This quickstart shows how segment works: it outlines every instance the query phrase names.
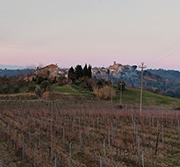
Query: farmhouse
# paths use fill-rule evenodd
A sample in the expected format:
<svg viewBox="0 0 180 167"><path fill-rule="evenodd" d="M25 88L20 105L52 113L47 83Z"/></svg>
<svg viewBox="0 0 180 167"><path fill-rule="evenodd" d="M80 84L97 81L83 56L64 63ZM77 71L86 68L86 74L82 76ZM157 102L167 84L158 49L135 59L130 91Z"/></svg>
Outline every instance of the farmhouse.
<svg viewBox="0 0 180 167"><path fill-rule="evenodd" d="M58 78L58 66L53 64L51 64L47 66L42 68L37 67L36 72L36 77L39 77L46 78L51 81L57 80Z"/></svg>

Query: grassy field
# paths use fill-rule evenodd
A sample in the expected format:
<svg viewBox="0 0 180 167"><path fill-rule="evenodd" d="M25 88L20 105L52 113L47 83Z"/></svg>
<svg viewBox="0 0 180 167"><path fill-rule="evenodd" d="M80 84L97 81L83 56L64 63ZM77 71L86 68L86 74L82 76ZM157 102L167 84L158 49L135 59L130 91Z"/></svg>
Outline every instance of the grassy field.
<svg viewBox="0 0 180 167"><path fill-rule="evenodd" d="M168 97L169 96L164 96L153 93L149 91L143 90L143 105L145 106L158 107L163 108L167 108L172 109L177 107L180 106L180 99L176 98ZM122 102L124 104L130 104L135 105L136 103L139 107L140 97L140 89L134 88L126 87L126 89L123 93ZM119 97L117 97L113 100L118 103L119 101Z"/></svg>
<svg viewBox="0 0 180 167"><path fill-rule="evenodd" d="M145 106L157 108L161 108L174 109L178 107L180 107L180 99L176 98L169 97L156 94L149 91L143 90L143 106ZM68 85L58 86L60 85L51 85L52 91L58 93L62 94L75 95L89 97L95 97L91 91L85 90L77 86L73 86L73 88ZM126 87L125 91L123 91L122 98L122 104L130 104L139 106L140 100L140 89L134 88ZM24 87L20 89L20 92L22 93L14 94L4 94L0 95L0 99L11 99L17 97L18 100L19 98L19 97L23 95L22 100L24 96L28 97L24 99L29 99L29 93L23 93L21 92L26 92L27 88L25 87ZM114 89L117 91L116 96L113 100L114 103L119 103L119 95L118 90L116 86L114 86ZM107 100L103 102L110 102L110 100ZM35 98L33 95L33 99Z"/></svg>
<svg viewBox="0 0 180 167"><path fill-rule="evenodd" d="M73 89L69 86L68 85L60 86L56 85L52 85L51 88L55 91L61 93L65 93L75 95L79 95L81 94L77 91Z"/></svg>
<svg viewBox="0 0 180 167"><path fill-rule="evenodd" d="M180 99L176 98L169 97L156 94L149 91L144 90L143 93L143 105L146 106L156 107L161 108L165 108L172 109L176 108L180 106ZM126 87L126 89L123 93L122 102L124 104L130 104L139 106L140 98L140 89L134 88ZM64 86L52 85L52 89L57 92L61 93L65 93L75 95L86 95L86 94L78 92L78 90L76 90L66 85ZM112 101L119 104L119 94L117 93L116 98ZM117 91L117 87L115 87L113 88ZM91 94L92 97L92 92L90 92Z"/></svg>
<svg viewBox="0 0 180 167"><path fill-rule="evenodd" d="M79 86L73 85L73 87L72 87L68 85L59 86L57 85L53 85L50 87L54 90L52 91L55 91L59 93L65 93L75 95L80 95L90 97L95 97L93 94L93 92L89 91L86 89L80 88Z"/></svg>

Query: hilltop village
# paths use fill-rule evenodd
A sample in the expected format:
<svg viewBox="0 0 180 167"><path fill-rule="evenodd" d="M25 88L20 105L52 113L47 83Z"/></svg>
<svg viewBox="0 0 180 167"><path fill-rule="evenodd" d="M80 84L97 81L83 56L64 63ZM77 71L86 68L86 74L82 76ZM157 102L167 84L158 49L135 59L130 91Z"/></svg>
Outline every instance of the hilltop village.
<svg viewBox="0 0 180 167"><path fill-rule="evenodd" d="M106 67L93 67L92 70L92 78L102 79L109 80L107 79L120 78L124 77L128 74L132 73L136 70L137 66L133 66L118 64L114 60L114 64L109 66L105 68ZM51 80L55 80L59 77L62 76L66 78L68 78L68 73L69 69L62 69L58 68L58 66L54 64L53 64L46 66L42 68L37 67L35 74L31 77L40 76L44 78L47 78Z"/></svg>
<svg viewBox="0 0 180 167"><path fill-rule="evenodd" d="M44 79L50 81L50 83L57 83L61 85L66 84L71 80L69 74L69 70L76 70L71 68L61 68L56 64L51 64L44 67L37 67L36 69L12 70L4 69L6 70L0 70L0 75L1 79L0 82L1 86L0 93L14 92L10 90L14 89L18 90L18 86L22 87L29 81L35 81L35 83L40 84ZM119 81L123 81L127 87L131 87L140 88L141 84L141 72L139 68L135 65L129 66L131 65L123 65L114 61L114 63L106 67L91 67L91 79L96 80L109 81L115 85L117 85ZM149 70L144 70L143 74L144 78L143 87L145 89L156 93L173 97L180 97L180 72L178 71L158 69L160 70ZM6 83L7 77L12 81L10 82ZM76 65L81 69L85 68L80 65ZM79 78L76 77L77 81ZM73 79L72 75L71 76Z"/></svg>
<svg viewBox="0 0 180 167"><path fill-rule="evenodd" d="M125 81L127 86L134 87L140 87L140 73L137 69L137 67L135 64L134 66L126 65L119 64L114 61L113 65L111 65L105 68L106 67L93 67L91 73L92 71L92 78L97 79L111 80L115 84L117 84L119 80L123 80ZM41 76L39 77L47 78L51 81L59 79L57 78L59 77L63 77L67 79L68 79L68 73L69 69L61 69L56 65L52 64L42 68L37 68L35 74L34 73L33 77ZM158 81L158 77L152 74L148 76L148 73L145 73L145 80Z"/></svg>
<svg viewBox="0 0 180 167"><path fill-rule="evenodd" d="M140 88L141 84L141 74L140 69L138 69L136 65L131 66L129 65L123 65L114 61L112 65L110 65L107 67L93 67L91 70L93 79L105 80L106 81L110 80L113 84L117 85L120 80L124 81L127 87L133 87ZM155 70L145 70L144 73L144 81L143 85L144 89L157 93L174 97L179 97L180 81L179 77L173 78L172 79L171 71ZM52 64L42 68L38 68L33 76L33 77L38 76L40 76L44 78L48 78L51 81L57 81L59 77L63 78L63 82L66 83L68 80L68 73L69 69L67 68L58 68L58 64ZM176 74L176 76L178 75L176 71L174 71L172 75ZM32 75L31 78L32 80Z"/></svg>

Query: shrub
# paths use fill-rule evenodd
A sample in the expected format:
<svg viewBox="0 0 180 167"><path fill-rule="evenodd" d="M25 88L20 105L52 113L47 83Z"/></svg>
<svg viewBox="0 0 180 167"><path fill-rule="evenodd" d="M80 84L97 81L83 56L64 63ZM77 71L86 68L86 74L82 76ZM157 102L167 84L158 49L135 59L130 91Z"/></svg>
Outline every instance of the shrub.
<svg viewBox="0 0 180 167"><path fill-rule="evenodd" d="M3 93L1 87L0 90L0 94L2 94Z"/></svg>
<svg viewBox="0 0 180 167"><path fill-rule="evenodd" d="M15 85L13 89L14 91L14 93L19 93L20 90L18 85Z"/></svg>
<svg viewBox="0 0 180 167"><path fill-rule="evenodd" d="M114 88L112 91L112 87L108 86L105 86L101 88L100 89L96 88L93 89L93 93L95 94L97 98L107 100L111 98L112 97L110 96L115 97L116 92L115 92Z"/></svg>
<svg viewBox="0 0 180 167"><path fill-rule="evenodd" d="M58 85L63 86L61 85L65 85L67 82L66 83L66 78L63 76L62 76L58 78Z"/></svg>
<svg viewBox="0 0 180 167"><path fill-rule="evenodd" d="M44 82L42 81L47 80L47 78L43 78L40 76L39 76L35 79L37 80L37 84L41 84L41 82Z"/></svg>
<svg viewBox="0 0 180 167"><path fill-rule="evenodd" d="M96 82L96 86L98 89L103 88L103 80L99 80Z"/></svg>
<svg viewBox="0 0 180 167"><path fill-rule="evenodd" d="M36 85L35 90L35 94L37 98L41 98L43 93L41 89L40 90L39 86Z"/></svg>
<svg viewBox="0 0 180 167"><path fill-rule="evenodd" d="M125 83L122 79L122 81L119 81L118 84L118 90L121 90L121 89L122 88L122 90L123 92L125 89ZM121 84L122 82L122 86L123 87L121 87Z"/></svg>
<svg viewBox="0 0 180 167"><path fill-rule="evenodd" d="M36 85L35 84L33 81L29 81L31 82L28 82L27 86L28 88L28 92L34 92L35 90Z"/></svg>
<svg viewBox="0 0 180 167"><path fill-rule="evenodd" d="M49 81L45 80L42 82L41 81L40 87L42 91L46 91L50 90L50 85Z"/></svg>
<svg viewBox="0 0 180 167"><path fill-rule="evenodd" d="M9 85L7 84L3 84L2 87L2 91L4 94L8 94L9 90Z"/></svg>

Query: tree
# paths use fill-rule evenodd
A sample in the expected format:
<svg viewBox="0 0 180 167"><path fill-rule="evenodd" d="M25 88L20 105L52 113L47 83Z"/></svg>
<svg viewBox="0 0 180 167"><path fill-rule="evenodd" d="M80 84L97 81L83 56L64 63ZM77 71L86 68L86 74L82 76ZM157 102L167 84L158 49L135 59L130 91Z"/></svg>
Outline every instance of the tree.
<svg viewBox="0 0 180 167"><path fill-rule="evenodd" d="M37 98L41 98L43 93L41 89L40 90L39 86L36 85L35 89L35 93Z"/></svg>
<svg viewBox="0 0 180 167"><path fill-rule="evenodd" d="M92 69L91 71L92 68L90 64L88 67L88 77L91 78L92 78Z"/></svg>
<svg viewBox="0 0 180 167"><path fill-rule="evenodd" d="M75 73L73 67L71 67L68 72L68 78L73 81L75 80Z"/></svg>
<svg viewBox="0 0 180 167"><path fill-rule="evenodd" d="M46 91L50 89L50 85L49 81L45 80L42 82L41 82L40 86L41 90Z"/></svg>
<svg viewBox="0 0 180 167"><path fill-rule="evenodd" d="M18 78L17 83L19 87L25 86L26 82L24 78L25 78L25 75L21 74L18 76Z"/></svg>
<svg viewBox="0 0 180 167"><path fill-rule="evenodd" d="M62 85L66 84L66 80L65 76L60 76L58 79L58 85Z"/></svg>
<svg viewBox="0 0 180 167"><path fill-rule="evenodd" d="M109 68L108 70L107 68L107 74L109 77L110 72Z"/></svg>
<svg viewBox="0 0 180 167"><path fill-rule="evenodd" d="M86 63L83 69L83 76L88 76L88 70L87 65Z"/></svg>
<svg viewBox="0 0 180 167"><path fill-rule="evenodd" d="M34 92L35 90L36 85L35 82L31 81L30 80L27 84L28 90L28 92Z"/></svg>
<svg viewBox="0 0 180 167"><path fill-rule="evenodd" d="M47 80L47 78L44 78L40 76L38 76L37 79L37 84L41 84L41 82L44 82L42 81Z"/></svg>
<svg viewBox="0 0 180 167"><path fill-rule="evenodd" d="M125 89L125 83L122 79L122 81L119 81L118 84L118 90L121 90L121 82L122 84L122 91L126 90Z"/></svg>
<svg viewBox="0 0 180 167"><path fill-rule="evenodd" d="M8 79L5 74L4 77L2 79L3 82L6 83L8 82Z"/></svg>
<svg viewBox="0 0 180 167"><path fill-rule="evenodd" d="M176 92L176 97L179 98L180 98L180 90L179 88Z"/></svg>
<svg viewBox="0 0 180 167"><path fill-rule="evenodd" d="M16 84L15 84L13 89L14 91L14 93L19 93L20 90L18 85Z"/></svg>
<svg viewBox="0 0 180 167"><path fill-rule="evenodd" d="M166 96L175 97L176 95L177 94L173 91L169 90L166 92Z"/></svg>
<svg viewBox="0 0 180 167"><path fill-rule="evenodd" d="M83 71L81 65L77 65L75 69L75 77L77 80L81 77L83 76Z"/></svg>
<svg viewBox="0 0 180 167"><path fill-rule="evenodd" d="M103 85L103 80L97 80L96 85L96 86L98 89L102 88L104 84Z"/></svg>
<svg viewBox="0 0 180 167"><path fill-rule="evenodd" d="M136 70L138 68L136 67L138 66L134 65L132 66L133 70Z"/></svg>
<svg viewBox="0 0 180 167"><path fill-rule="evenodd" d="M9 86L6 82L6 84L3 84L2 87L2 91L4 94L8 94L9 90Z"/></svg>

